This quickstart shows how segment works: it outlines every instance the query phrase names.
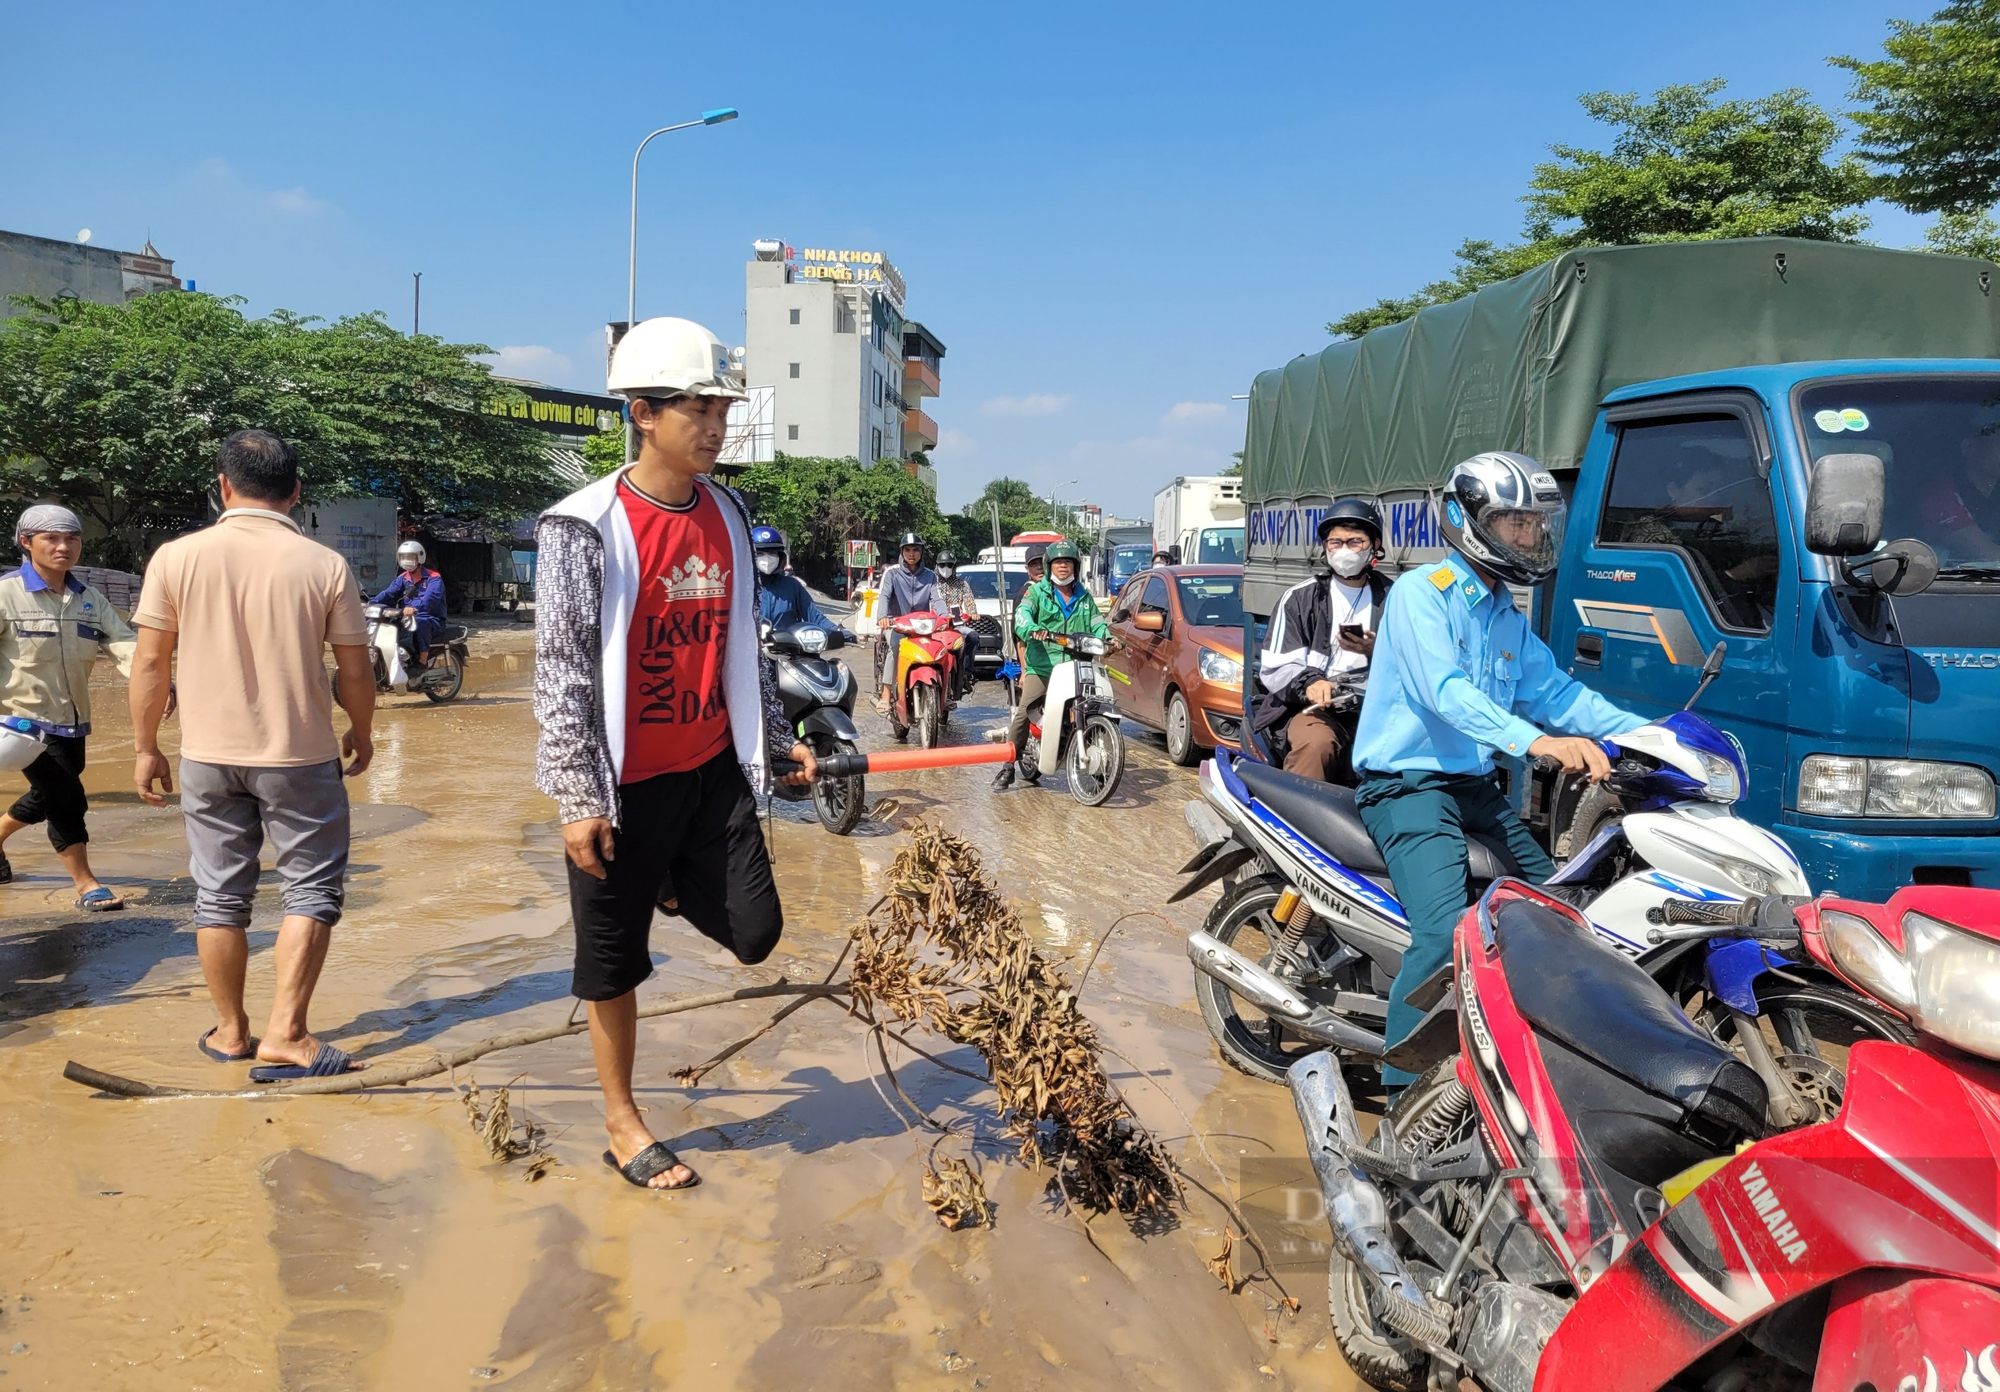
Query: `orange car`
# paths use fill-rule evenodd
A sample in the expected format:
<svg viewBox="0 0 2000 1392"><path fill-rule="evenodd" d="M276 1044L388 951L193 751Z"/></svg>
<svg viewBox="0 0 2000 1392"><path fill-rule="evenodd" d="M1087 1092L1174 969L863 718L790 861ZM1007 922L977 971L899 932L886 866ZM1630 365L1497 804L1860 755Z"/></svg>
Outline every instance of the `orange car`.
<svg viewBox="0 0 2000 1392"><path fill-rule="evenodd" d="M1125 646L1105 659L1116 683L1119 709L1127 718L1165 733L1169 755L1177 764L1193 765L1217 746L1237 749L1243 720L1241 565L1184 565L1152 568L1137 575L1124 586L1112 604L1107 624Z"/></svg>

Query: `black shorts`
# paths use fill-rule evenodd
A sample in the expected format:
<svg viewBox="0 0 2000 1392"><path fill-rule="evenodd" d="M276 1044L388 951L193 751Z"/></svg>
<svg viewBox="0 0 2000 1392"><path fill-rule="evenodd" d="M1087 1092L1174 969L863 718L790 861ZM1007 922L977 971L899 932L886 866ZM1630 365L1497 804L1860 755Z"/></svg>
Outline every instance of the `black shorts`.
<svg viewBox="0 0 2000 1392"><path fill-rule="evenodd" d="M782 911L757 816L757 805L732 748L692 771L666 774L620 787L621 817L607 878L601 881L570 864L567 872L577 945L571 994L586 1001L610 1000L628 994L653 973L649 937L656 902L669 887L678 900L678 913L704 935L730 949L746 965L763 961L775 947L783 927Z"/></svg>

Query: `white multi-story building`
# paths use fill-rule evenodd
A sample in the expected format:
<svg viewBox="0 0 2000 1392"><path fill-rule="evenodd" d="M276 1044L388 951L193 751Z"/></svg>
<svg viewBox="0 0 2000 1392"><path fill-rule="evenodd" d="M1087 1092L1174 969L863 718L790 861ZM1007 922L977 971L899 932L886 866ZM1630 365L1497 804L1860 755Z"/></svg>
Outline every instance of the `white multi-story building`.
<svg viewBox="0 0 2000 1392"><path fill-rule="evenodd" d="M906 357L905 285L884 252L792 247L775 240L755 243L755 258L746 265L746 381L754 396L769 391L768 428L776 452L790 455L907 461L909 453L935 445L935 429L920 409L905 397ZM928 363L920 365L930 396L937 391L936 363L943 347L916 325L928 348Z"/></svg>

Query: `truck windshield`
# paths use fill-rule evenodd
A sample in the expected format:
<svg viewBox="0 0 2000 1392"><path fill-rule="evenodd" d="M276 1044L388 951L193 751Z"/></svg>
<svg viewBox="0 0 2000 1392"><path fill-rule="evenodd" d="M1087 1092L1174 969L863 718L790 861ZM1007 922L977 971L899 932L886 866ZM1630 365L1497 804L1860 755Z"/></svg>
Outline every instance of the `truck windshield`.
<svg viewBox="0 0 2000 1392"><path fill-rule="evenodd" d="M962 567L958 575L967 583L976 599L994 600L999 598L994 566ZM1009 596L1016 594L1028 581L1026 568L1009 566L1004 570Z"/></svg>
<svg viewBox="0 0 2000 1392"><path fill-rule="evenodd" d="M1241 628L1243 620L1241 601L1242 576L1238 575L1178 575L1176 579L1183 613L1191 626Z"/></svg>
<svg viewBox="0 0 2000 1392"><path fill-rule="evenodd" d="M1206 528L1199 532L1195 557L1183 559L1194 564L1241 564L1244 528L1238 527Z"/></svg>
<svg viewBox="0 0 2000 1392"><path fill-rule="evenodd" d="M1885 480L1884 539L1915 536L1938 552L1941 579L2000 583L2000 377L1965 377L1853 379L1805 388L1799 395L1804 430L1812 459L1843 453L1871 454L1883 461Z"/></svg>
<svg viewBox="0 0 2000 1392"><path fill-rule="evenodd" d="M1151 546L1145 545L1117 546L1112 553L1109 568L1110 582L1113 587L1118 587L1149 565L1152 554Z"/></svg>

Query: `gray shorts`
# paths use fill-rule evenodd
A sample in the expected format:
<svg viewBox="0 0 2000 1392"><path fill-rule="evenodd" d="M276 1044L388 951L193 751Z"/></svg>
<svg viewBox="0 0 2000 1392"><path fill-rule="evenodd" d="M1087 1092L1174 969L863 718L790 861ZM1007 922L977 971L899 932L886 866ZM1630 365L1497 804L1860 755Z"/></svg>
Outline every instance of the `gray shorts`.
<svg viewBox="0 0 2000 1392"><path fill-rule="evenodd" d="M349 856L350 818L347 792L338 759L314 766L264 767L211 765L184 758L180 762L181 801L191 854L191 872L197 887L195 926L248 928L260 873L259 856L267 835L272 845L284 913L312 918L330 926L339 921L344 901L344 875Z"/></svg>

